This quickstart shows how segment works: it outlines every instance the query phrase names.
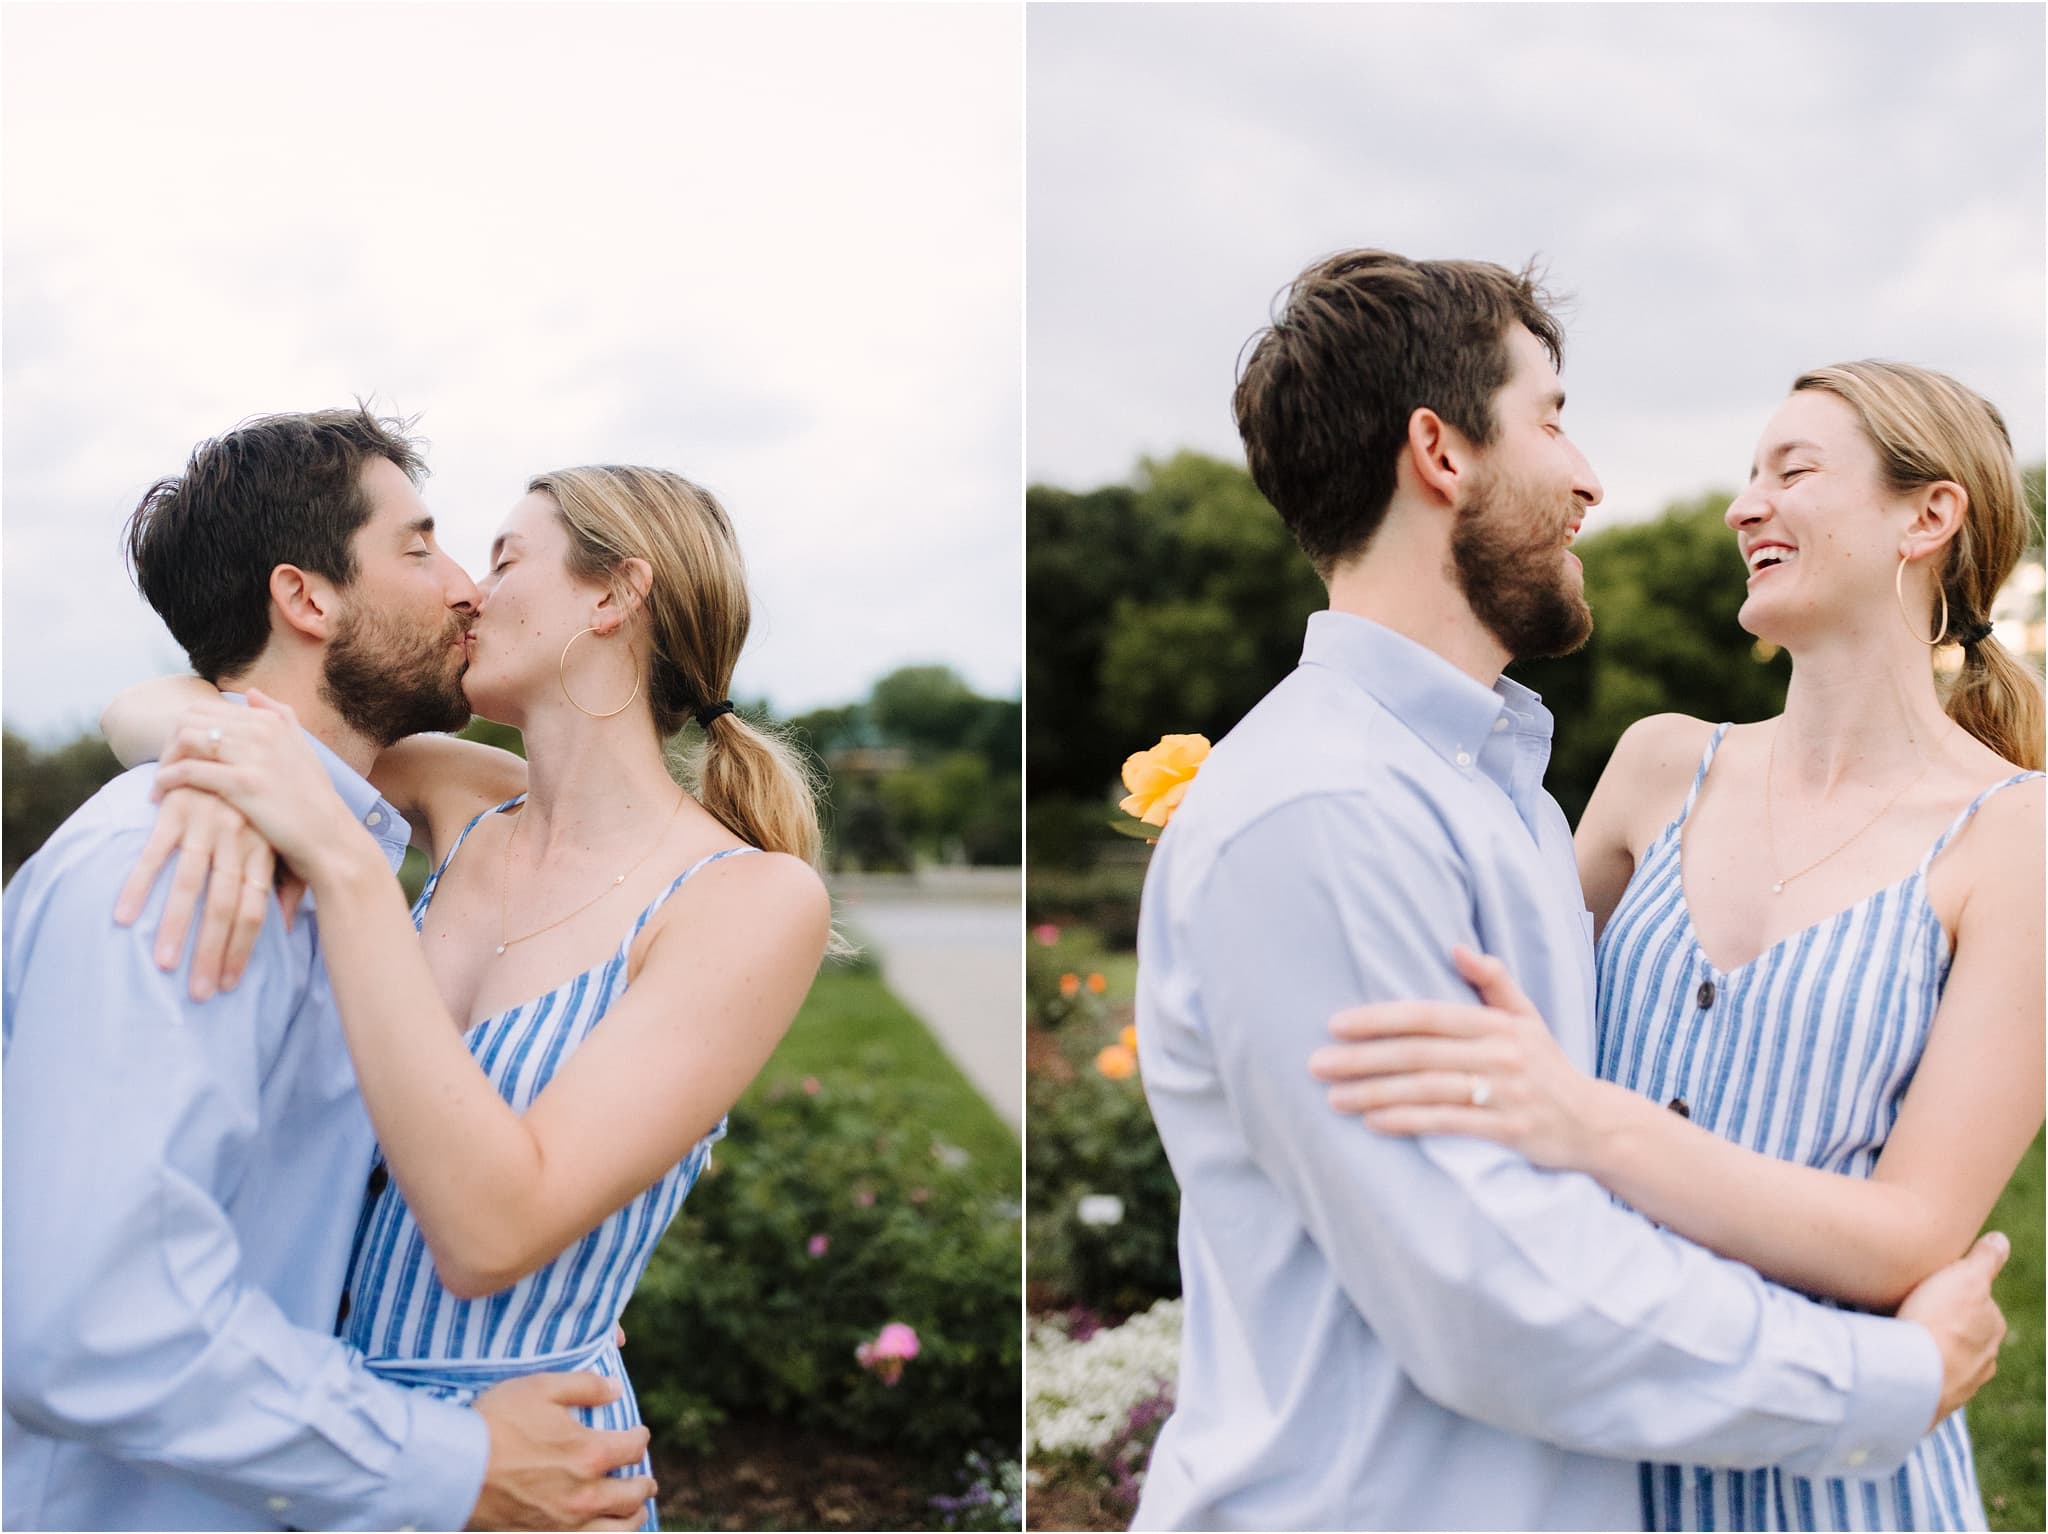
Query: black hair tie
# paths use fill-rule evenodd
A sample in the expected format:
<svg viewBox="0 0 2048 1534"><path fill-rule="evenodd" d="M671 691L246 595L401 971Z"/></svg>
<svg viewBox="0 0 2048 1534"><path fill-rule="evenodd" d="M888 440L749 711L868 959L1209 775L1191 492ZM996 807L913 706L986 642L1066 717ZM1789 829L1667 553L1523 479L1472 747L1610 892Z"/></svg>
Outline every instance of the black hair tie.
<svg viewBox="0 0 2048 1534"><path fill-rule="evenodd" d="M1990 622L1980 622L1963 627L1958 634L1959 641L1965 648L1977 646L1993 635L1994 627Z"/></svg>
<svg viewBox="0 0 2048 1534"><path fill-rule="evenodd" d="M735 705L728 699L697 710L694 717L700 726L707 730L714 721L723 715L735 712Z"/></svg>

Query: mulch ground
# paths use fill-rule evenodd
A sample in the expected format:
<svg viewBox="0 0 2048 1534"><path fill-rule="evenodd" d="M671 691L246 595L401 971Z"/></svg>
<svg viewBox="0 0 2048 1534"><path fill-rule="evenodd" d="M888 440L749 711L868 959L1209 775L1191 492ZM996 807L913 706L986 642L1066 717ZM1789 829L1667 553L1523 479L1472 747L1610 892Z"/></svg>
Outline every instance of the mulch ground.
<svg viewBox="0 0 2048 1534"><path fill-rule="evenodd" d="M709 1455L654 1453L662 1527L680 1530L919 1530L933 1527L928 1463L924 1459L766 1420L736 1419L720 1427Z"/></svg>
<svg viewBox="0 0 2048 1534"><path fill-rule="evenodd" d="M1130 1516L1127 1510L1101 1486L1085 1484L1078 1477L1048 1476L1041 1483L1027 1487L1025 1527L1033 1531L1119 1531L1129 1528Z"/></svg>

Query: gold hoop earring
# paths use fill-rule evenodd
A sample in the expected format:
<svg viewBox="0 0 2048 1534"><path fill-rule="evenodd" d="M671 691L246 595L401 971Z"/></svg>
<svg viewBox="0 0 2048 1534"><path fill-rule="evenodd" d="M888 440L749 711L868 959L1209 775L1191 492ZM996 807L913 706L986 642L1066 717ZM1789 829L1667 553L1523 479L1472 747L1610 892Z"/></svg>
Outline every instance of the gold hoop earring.
<svg viewBox="0 0 2048 1534"><path fill-rule="evenodd" d="M593 627L588 627L572 637L564 647L558 666L558 674L562 691L569 702L580 711L593 718L604 719L616 716L632 705L639 695L640 683L636 677L632 694L616 709L603 713L594 712L580 704L570 692L566 679L566 658L574 643L583 636L597 631Z"/></svg>
<svg viewBox="0 0 2048 1534"><path fill-rule="evenodd" d="M1949 612L1945 589L1936 583L1941 606L1941 622L1933 639L1922 639L1912 622L1910 614L1906 611L1903 590L1903 574L1908 562L1907 556L1902 554L1895 575L1895 588L1900 612L1909 632L1918 640L1930 648L1938 647L1946 640L1949 621Z"/></svg>

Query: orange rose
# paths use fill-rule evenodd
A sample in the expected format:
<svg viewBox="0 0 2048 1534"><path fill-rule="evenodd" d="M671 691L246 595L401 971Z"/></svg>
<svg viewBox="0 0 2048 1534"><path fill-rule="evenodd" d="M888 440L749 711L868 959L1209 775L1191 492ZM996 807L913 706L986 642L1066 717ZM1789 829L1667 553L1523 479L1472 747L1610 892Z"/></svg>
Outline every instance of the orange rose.
<svg viewBox="0 0 2048 1534"><path fill-rule="evenodd" d="M1120 1044L1113 1044L1103 1048L1097 1055L1095 1065L1100 1074L1112 1080L1124 1080L1134 1074L1137 1068L1136 1056L1131 1050Z"/></svg>
<svg viewBox="0 0 2048 1534"><path fill-rule="evenodd" d="M1150 825L1164 827L1182 801L1199 768L1211 750L1210 742L1200 734L1165 735L1152 749L1130 755L1122 768L1122 780L1130 794L1119 803L1122 810Z"/></svg>

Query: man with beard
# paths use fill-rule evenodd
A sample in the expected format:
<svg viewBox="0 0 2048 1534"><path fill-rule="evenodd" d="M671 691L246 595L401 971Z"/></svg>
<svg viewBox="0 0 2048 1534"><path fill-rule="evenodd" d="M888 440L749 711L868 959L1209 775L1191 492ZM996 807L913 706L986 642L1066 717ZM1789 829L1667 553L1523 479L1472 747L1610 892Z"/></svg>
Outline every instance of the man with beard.
<svg viewBox="0 0 2048 1534"><path fill-rule="evenodd" d="M1137 1034L1147 1096L1181 1189L1180 1255L1186 1312L1175 1408L1154 1448L1137 1528L1641 1528L1640 1458L1879 1475L1987 1376L2003 1324L1988 1295L1997 1254L1977 1254L1927 1280L1893 1320L1826 1309L1650 1225L1582 1176L1546 1172L1480 1139L1382 1137L1329 1110L1307 1063L1339 1009L1394 998L1471 999L1450 955L1457 944L1504 957L1583 1068L1592 1062L1592 943L1565 817L1542 787L1552 721L1533 693L1500 675L1510 659L1571 652L1592 630L1571 538L1602 491L1561 425L1561 334L1529 272L1357 250L1325 260L1299 276L1247 360L1234 401L1252 475L1328 584L1330 608L1311 617L1301 663L1216 746L1160 840L1143 892Z"/></svg>
<svg viewBox="0 0 2048 1534"><path fill-rule="evenodd" d="M150 953L158 919L117 927L115 901L154 826L153 763L118 777L71 817L18 872L5 898L4 1247L5 1525L15 1528L637 1528L650 1481L605 1474L638 1461L647 1434L591 1432L570 1409L611 1399L616 1387L587 1373L511 1379L464 1408L375 1380L333 1332L374 1145L343 1042L310 905L287 913L266 880L244 879L243 913L262 926L243 982L203 1005L188 993L190 954ZM338 791L399 865L408 829L363 776L379 749L405 734L464 726L464 641L478 592L443 551L414 485L423 465L399 424L358 410L260 418L196 449L184 474L151 487L130 523L130 556L139 585L201 674L226 689L257 687L294 705Z"/></svg>

